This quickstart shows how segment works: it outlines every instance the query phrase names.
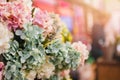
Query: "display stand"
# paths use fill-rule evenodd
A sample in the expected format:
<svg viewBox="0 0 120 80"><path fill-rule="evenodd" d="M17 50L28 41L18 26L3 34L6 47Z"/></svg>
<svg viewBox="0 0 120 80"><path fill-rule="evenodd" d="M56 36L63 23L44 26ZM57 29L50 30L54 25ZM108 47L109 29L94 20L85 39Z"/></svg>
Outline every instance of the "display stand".
<svg viewBox="0 0 120 80"><path fill-rule="evenodd" d="M120 69L120 63L113 60L114 61L110 61L101 60L97 61L97 72L96 70L97 76L97 80L120 80L120 73L119 75Z"/></svg>

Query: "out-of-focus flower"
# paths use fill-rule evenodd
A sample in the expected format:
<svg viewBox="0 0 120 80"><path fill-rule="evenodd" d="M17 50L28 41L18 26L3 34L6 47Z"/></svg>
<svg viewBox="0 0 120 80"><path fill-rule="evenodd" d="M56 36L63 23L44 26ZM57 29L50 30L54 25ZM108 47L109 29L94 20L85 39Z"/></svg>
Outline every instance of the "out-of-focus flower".
<svg viewBox="0 0 120 80"><path fill-rule="evenodd" d="M0 54L3 53L10 47L9 42L12 37L13 37L12 33L8 30L7 26L1 23L0 24L0 34L1 32L0 39Z"/></svg>
<svg viewBox="0 0 120 80"><path fill-rule="evenodd" d="M5 0L0 0L1 3L2 1L2 3L7 1Z"/></svg>
<svg viewBox="0 0 120 80"><path fill-rule="evenodd" d="M58 39L62 38L61 33L61 28L63 25L62 21L60 20L59 15L57 15L53 13L49 13L40 10L36 12L34 12L34 8L32 11L32 5L31 7L32 2L28 2L32 0L8 0L10 2L6 2L7 0L0 0L0 34L1 32L0 39L0 54L3 53L7 53L2 56L3 62L6 61L5 71L2 66L1 68L4 72L4 79L11 80L18 79L22 80L26 79L30 80L34 80L34 78L41 79L51 78L50 76L54 75L55 74L57 75L61 70L70 69L74 69L78 67L79 63L79 57L82 65L83 64L85 59L87 59L88 53L86 49L86 46L81 43L82 42L74 43L72 44L73 48L72 48L70 43L66 43L66 44ZM66 75L70 72L68 71L64 71L64 74ZM2 80L2 73L0 70L0 77ZM53 80L53 78L57 78L57 76L53 76L51 80ZM31 14L33 10L34 14ZM68 78L69 76L65 77ZM40 29L38 28L41 27Z"/></svg>
<svg viewBox="0 0 120 80"><path fill-rule="evenodd" d="M4 65L1 61L0 64L0 80L2 80L3 73L3 69Z"/></svg>
<svg viewBox="0 0 120 80"><path fill-rule="evenodd" d="M36 71L33 71L33 70L29 72L26 77L27 80L34 80L36 77Z"/></svg>
<svg viewBox="0 0 120 80"><path fill-rule="evenodd" d="M42 78L46 77L44 78L48 78L55 73L53 71L55 70L55 66L51 63L49 62L47 62L43 64L40 68L40 70L38 70L38 76L37 77L38 79Z"/></svg>
<svg viewBox="0 0 120 80"><path fill-rule="evenodd" d="M41 9L36 9L34 13L36 13L34 15L33 24L35 24L44 29L44 36L47 37L45 36L50 36L52 39L51 35L54 36L58 35L57 34L60 30L60 26L62 26L60 19L58 15L52 13L48 13L44 11L39 10Z"/></svg>
<svg viewBox="0 0 120 80"><path fill-rule="evenodd" d="M95 70L96 66L94 65L89 64L85 64L84 66L79 68L80 78L80 80L95 80Z"/></svg>
<svg viewBox="0 0 120 80"><path fill-rule="evenodd" d="M44 11L39 10L41 9L36 9L35 15L33 21L34 24L36 24L41 27L45 29L45 31L49 33L50 32L52 31L52 26L53 22L48 13Z"/></svg>
<svg viewBox="0 0 120 80"><path fill-rule="evenodd" d="M64 26L63 22L61 21L59 15L57 15L59 14L49 13L49 15L51 18L53 22L52 23L54 24L50 25L53 27L52 34L52 35L56 34L55 37L56 39L56 37L60 39L61 38L62 40L62 36L60 37L59 37L61 34L62 30L62 26Z"/></svg>
<svg viewBox="0 0 120 80"><path fill-rule="evenodd" d="M21 71L24 77L28 80L34 80L36 78L36 74L37 74L35 70L31 70L29 71L22 69Z"/></svg>
<svg viewBox="0 0 120 80"><path fill-rule="evenodd" d="M43 11L39 10L41 9L36 8L34 12L33 23L39 26L40 27L46 28L48 26L44 26L44 23L45 25L48 21L50 17L49 16L47 12Z"/></svg>
<svg viewBox="0 0 120 80"><path fill-rule="evenodd" d="M74 42L72 45L72 47L78 51L78 53L79 51L81 55L80 59L80 63L83 65L85 60L88 58L89 52L87 49L86 44L85 46L82 42L78 41L80 42Z"/></svg>
<svg viewBox="0 0 120 80"><path fill-rule="evenodd" d="M32 11L33 7L32 6L32 0L22 0L25 6L27 6L26 9L26 10L30 11L28 10Z"/></svg>
<svg viewBox="0 0 120 80"><path fill-rule="evenodd" d="M61 78L65 78L67 80L71 80L70 77L69 72L70 74L70 70L65 70L61 72L60 73Z"/></svg>
<svg viewBox="0 0 120 80"><path fill-rule="evenodd" d="M72 39L72 36L67 27L65 24L63 24L61 33L62 37L62 41L65 42L70 41L71 43Z"/></svg>
<svg viewBox="0 0 120 80"><path fill-rule="evenodd" d="M22 28L24 23L26 23L30 21L31 19L31 9L27 6L26 5L23 0L14 0L16 1L8 2L1 2L0 5L0 21L2 22L6 22L7 25L9 29L13 29L11 28L15 29L18 28Z"/></svg>

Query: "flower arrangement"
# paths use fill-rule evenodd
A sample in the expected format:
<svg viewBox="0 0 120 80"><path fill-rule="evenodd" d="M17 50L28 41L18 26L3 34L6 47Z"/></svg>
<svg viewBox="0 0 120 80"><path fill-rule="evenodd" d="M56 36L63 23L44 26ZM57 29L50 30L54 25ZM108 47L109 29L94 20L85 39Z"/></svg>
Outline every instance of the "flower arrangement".
<svg viewBox="0 0 120 80"><path fill-rule="evenodd" d="M61 80L58 76L61 71L71 69L76 69L79 65L84 63L85 59L87 59L88 55L88 52L85 45L80 42L71 44L70 42L63 42L62 39L62 26L64 26L59 17L57 14L45 12L46 11L41 11L40 9L36 9L32 7L32 1L28 0L9 0L8 2L4 0L0 0L0 34L1 32L0 39L0 80L31 80L38 79L47 80L45 79L54 80ZM30 3L26 5L25 3Z"/></svg>

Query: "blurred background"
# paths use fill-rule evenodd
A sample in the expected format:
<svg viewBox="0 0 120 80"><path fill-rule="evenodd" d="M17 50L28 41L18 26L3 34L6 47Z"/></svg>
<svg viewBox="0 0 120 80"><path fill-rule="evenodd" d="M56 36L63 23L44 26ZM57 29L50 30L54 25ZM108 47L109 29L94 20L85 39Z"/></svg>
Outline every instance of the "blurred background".
<svg viewBox="0 0 120 80"><path fill-rule="evenodd" d="M120 80L120 73L119 75L120 69L120 0L33 0L34 2L34 4L33 5L43 10L45 10L49 12L53 12L59 14L62 20L66 25L70 33L68 34L66 34L66 39L70 40L71 41L81 41L87 45L88 49L90 52L89 58L86 62L84 66L79 68L75 71L70 70L70 78L73 80ZM66 70L66 74L65 72L63 73L64 75L68 74Z"/></svg>

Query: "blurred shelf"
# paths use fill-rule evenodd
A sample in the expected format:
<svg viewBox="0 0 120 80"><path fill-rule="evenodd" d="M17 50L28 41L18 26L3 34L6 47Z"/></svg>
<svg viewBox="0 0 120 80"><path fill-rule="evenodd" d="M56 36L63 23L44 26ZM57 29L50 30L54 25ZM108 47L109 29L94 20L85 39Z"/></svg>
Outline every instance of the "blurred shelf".
<svg viewBox="0 0 120 80"><path fill-rule="evenodd" d="M91 10L96 13L103 15L107 15L108 13L104 11L102 11L98 9L97 9L94 7L88 4L83 1L79 0L64 0L71 3L72 4L74 4L85 7L86 9Z"/></svg>
<svg viewBox="0 0 120 80"><path fill-rule="evenodd" d="M97 80L120 80L120 73L119 75L120 71L120 62L112 61L106 61L102 60L104 61L98 61L97 64L97 73L96 71L97 75Z"/></svg>

